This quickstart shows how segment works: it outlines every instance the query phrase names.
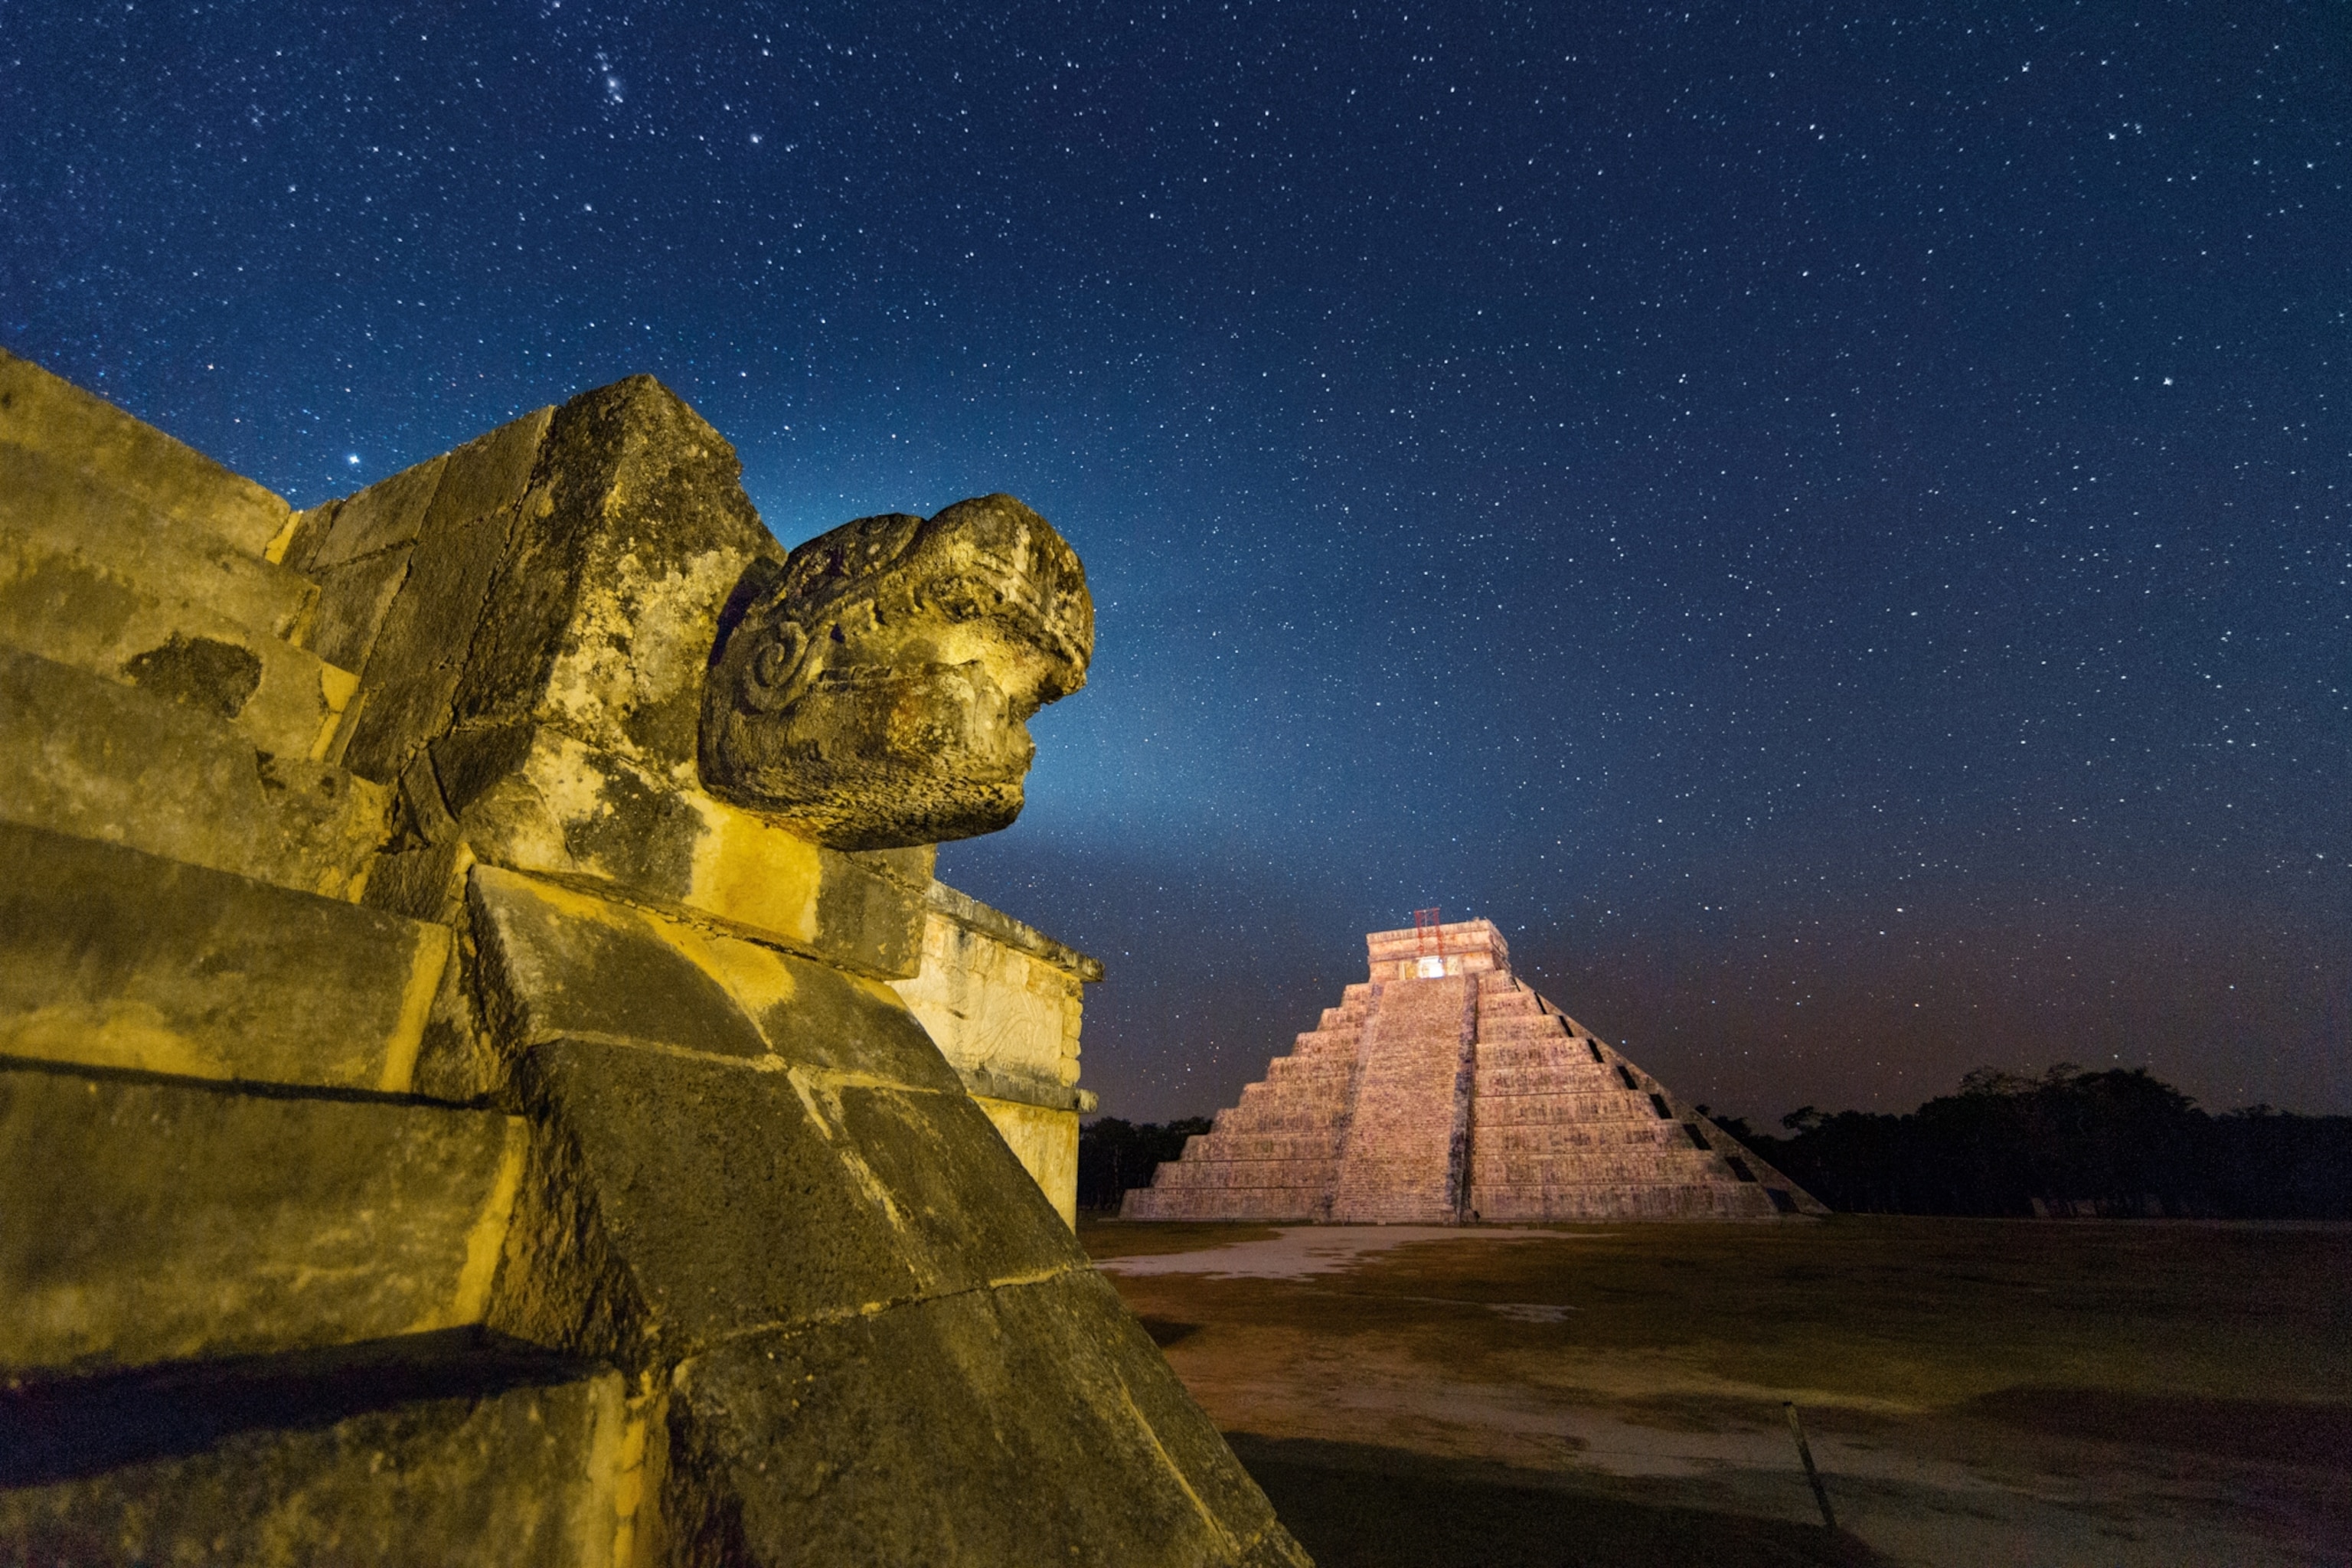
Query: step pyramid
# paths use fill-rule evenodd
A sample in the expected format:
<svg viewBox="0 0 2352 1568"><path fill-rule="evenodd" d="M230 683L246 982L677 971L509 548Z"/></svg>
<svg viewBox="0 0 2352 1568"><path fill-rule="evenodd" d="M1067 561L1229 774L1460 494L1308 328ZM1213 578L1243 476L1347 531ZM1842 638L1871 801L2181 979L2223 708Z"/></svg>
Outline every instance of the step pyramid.
<svg viewBox="0 0 2352 1568"><path fill-rule="evenodd" d="M1608 1219L1766 1219L1829 1210L1511 973L1506 941L1488 921L1368 933L1369 981L1358 984L1229 1108L1123 1203L1124 1218L1152 1220L1240 1220L1359 1224Z"/></svg>

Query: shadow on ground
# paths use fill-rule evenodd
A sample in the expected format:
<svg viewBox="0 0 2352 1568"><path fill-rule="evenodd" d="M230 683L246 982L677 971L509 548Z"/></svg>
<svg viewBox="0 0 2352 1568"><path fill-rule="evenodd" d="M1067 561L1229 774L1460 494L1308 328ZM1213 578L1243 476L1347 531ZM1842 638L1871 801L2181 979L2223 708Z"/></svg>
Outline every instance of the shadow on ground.
<svg viewBox="0 0 2352 1568"><path fill-rule="evenodd" d="M1436 1458L1367 1445L1227 1434L1233 1447L1267 1494L1284 1522L1323 1568L1614 1568L1630 1563L1685 1564L1708 1568L1790 1568L1806 1565L1870 1568L1885 1561L1850 1536L1831 1537L1822 1527L1574 1492L1540 1474L1488 1463Z"/></svg>

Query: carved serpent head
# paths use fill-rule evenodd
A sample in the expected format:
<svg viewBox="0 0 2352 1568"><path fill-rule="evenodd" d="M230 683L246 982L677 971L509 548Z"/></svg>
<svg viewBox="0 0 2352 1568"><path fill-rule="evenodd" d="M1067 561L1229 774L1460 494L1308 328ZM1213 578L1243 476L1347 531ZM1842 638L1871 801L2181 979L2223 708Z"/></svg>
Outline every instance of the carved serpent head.
<svg viewBox="0 0 2352 1568"><path fill-rule="evenodd" d="M963 500L928 520L898 513L856 520L796 547L783 563L758 562L743 576L723 617L704 690L698 758L705 788L736 805L785 817L823 845L853 849L892 847L971 837L1008 826L1023 806L1023 780L1035 751L1024 723L1041 707L1082 687L1093 647L1093 607L1077 554L1043 518L1010 495Z"/></svg>

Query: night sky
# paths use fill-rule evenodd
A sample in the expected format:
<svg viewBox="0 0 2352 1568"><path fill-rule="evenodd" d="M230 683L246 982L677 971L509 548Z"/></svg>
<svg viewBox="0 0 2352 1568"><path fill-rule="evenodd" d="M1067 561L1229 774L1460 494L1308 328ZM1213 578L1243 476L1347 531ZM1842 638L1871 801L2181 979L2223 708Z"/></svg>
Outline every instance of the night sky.
<svg viewBox="0 0 2352 1568"><path fill-rule="evenodd" d="M2352 15L2322 3L1997 6L1287 5L839 6L0 5L0 340L305 504L353 489L530 408L640 370L660 375L739 446L750 494L787 544L855 516L1009 489L1044 511L1084 555L1100 617L1093 684L1041 717L1028 814L1009 833L943 850L942 876L1105 959L1111 978L1089 993L1085 1076L1107 1112L1147 1120L1214 1110L1363 971L1361 935L1432 904L1498 922L1524 975L1687 1097L1766 1121L1801 1103L1906 1110L1977 1066L2148 1066L2208 1104L2352 1111Z"/></svg>

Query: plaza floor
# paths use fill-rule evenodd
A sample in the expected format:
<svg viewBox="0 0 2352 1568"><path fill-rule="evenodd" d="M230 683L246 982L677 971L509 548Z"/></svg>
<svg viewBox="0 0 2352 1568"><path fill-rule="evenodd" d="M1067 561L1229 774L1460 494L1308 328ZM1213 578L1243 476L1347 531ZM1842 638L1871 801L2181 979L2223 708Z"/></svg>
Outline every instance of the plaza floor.
<svg viewBox="0 0 2352 1568"><path fill-rule="evenodd" d="M2220 1565L2352 1563L2352 1226L2273 1226L2150 1221L2011 1222L1845 1217L1798 1224L1406 1228L1082 1224L1080 1237L1321 1565L1649 1564ZM1786 1416L1796 1405L1841 1530L1825 1531Z"/></svg>

